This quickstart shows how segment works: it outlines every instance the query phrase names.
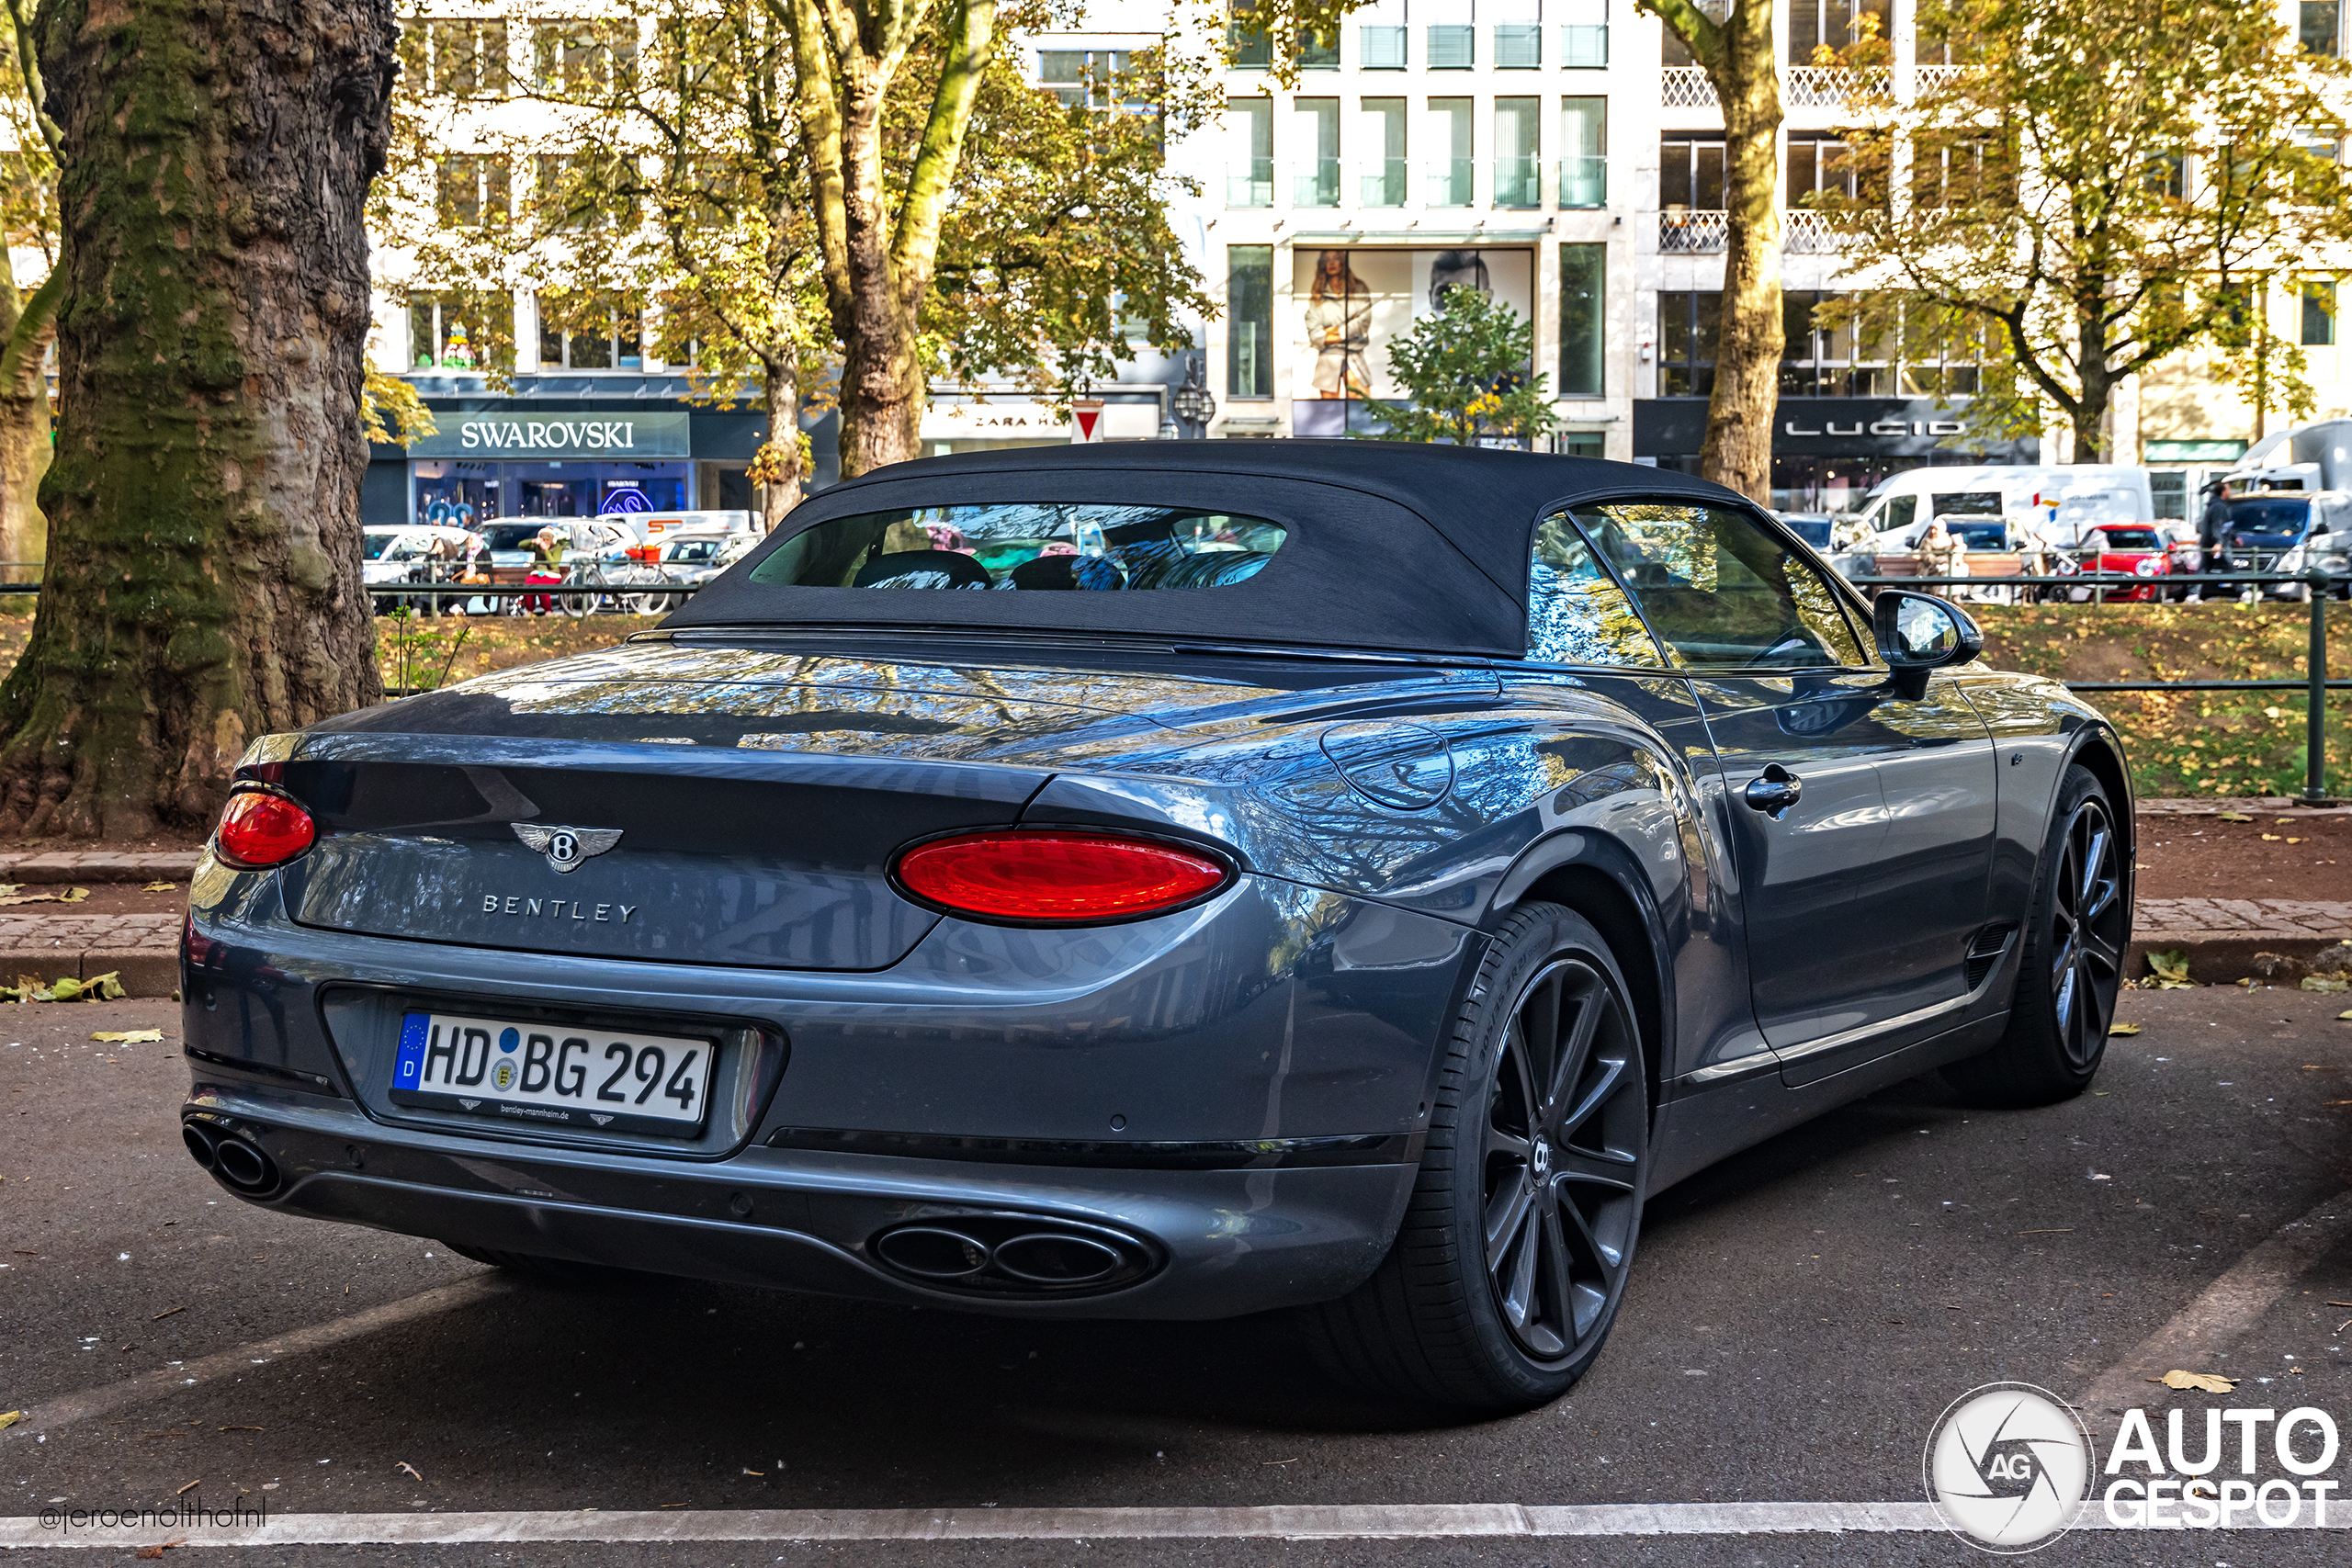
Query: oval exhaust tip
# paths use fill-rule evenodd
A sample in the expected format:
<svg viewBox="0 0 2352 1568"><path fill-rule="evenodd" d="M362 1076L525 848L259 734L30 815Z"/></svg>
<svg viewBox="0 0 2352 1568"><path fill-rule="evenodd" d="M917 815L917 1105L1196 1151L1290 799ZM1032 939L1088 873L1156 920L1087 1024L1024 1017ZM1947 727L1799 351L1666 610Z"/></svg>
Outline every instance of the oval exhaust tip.
<svg viewBox="0 0 2352 1568"><path fill-rule="evenodd" d="M1116 1250L1091 1238L1074 1235L1039 1232L1012 1237L995 1248L995 1262L1000 1271L1025 1281L1051 1285L1079 1285L1107 1279L1120 1270L1125 1261Z"/></svg>
<svg viewBox="0 0 2352 1568"><path fill-rule="evenodd" d="M221 1138L217 1146L218 1171L231 1184L245 1190L258 1190L275 1184L275 1169L267 1156L256 1148L236 1138Z"/></svg>
<svg viewBox="0 0 2352 1568"><path fill-rule="evenodd" d="M977 1240L960 1233L938 1227L912 1226L889 1232L875 1242L875 1250L884 1262L904 1272L933 1280L953 1280L973 1276L987 1269L990 1261L989 1250Z"/></svg>
<svg viewBox="0 0 2352 1568"><path fill-rule="evenodd" d="M194 1123L184 1123L183 1138L187 1150L198 1164L208 1171L218 1169L218 1156L211 1135L204 1129Z"/></svg>

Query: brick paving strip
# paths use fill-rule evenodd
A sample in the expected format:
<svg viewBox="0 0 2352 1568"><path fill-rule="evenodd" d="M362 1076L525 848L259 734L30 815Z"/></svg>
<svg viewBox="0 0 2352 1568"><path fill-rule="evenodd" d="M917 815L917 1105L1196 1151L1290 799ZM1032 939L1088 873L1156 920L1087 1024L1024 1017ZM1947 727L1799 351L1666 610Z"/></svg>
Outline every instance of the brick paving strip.
<svg viewBox="0 0 2352 1568"><path fill-rule="evenodd" d="M2331 973L2347 956L2332 951L2352 940L2352 901L2231 898L2141 900L2127 958L2127 975L2145 976L2147 952L2178 950L2188 953L2192 976L2206 983L2230 983L2247 976L2292 985L2317 961ZM131 996L168 997L177 986L176 952L181 917L174 913L96 915L74 912L72 907L34 905L0 908L0 985L34 973L48 980L116 971ZM23 885L184 880L194 873L195 852L0 852L0 881ZM2320 814L2276 798L2144 799L2135 804L2143 815L2211 815L2227 810L2270 814Z"/></svg>

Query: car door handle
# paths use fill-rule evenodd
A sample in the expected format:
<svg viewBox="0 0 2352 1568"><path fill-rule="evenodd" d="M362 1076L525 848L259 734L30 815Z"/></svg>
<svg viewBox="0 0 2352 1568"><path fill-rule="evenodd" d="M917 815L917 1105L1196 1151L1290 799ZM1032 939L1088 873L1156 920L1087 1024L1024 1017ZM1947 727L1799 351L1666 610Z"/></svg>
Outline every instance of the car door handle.
<svg viewBox="0 0 2352 1568"><path fill-rule="evenodd" d="M1803 789L1802 780L1777 762L1766 766L1759 776L1750 781L1742 793L1747 806L1776 820L1780 819L1801 799Z"/></svg>

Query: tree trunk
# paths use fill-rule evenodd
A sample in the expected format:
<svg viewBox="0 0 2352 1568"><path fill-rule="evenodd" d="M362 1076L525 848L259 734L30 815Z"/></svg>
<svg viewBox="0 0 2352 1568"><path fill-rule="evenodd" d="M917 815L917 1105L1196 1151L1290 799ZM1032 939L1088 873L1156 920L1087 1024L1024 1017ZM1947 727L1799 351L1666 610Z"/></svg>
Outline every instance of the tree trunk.
<svg viewBox="0 0 2352 1568"><path fill-rule="evenodd" d="M807 477L803 462L803 439L799 425L800 397L796 370L775 360L764 367L763 403L768 422L766 446L773 457L763 453L762 475L757 493L766 529L774 530L800 500Z"/></svg>
<svg viewBox="0 0 2352 1568"><path fill-rule="evenodd" d="M47 525L39 504L38 489L51 461L51 426L47 378L42 364L47 346L54 336L55 299L62 285L39 288L28 299L18 294L6 245L0 243L0 575L10 581L32 581L46 556Z"/></svg>
<svg viewBox="0 0 2352 1568"><path fill-rule="evenodd" d="M1725 128L1726 250L1714 378L1701 461L1702 475L1769 506L1780 365L1784 346L1777 134L1782 118L1770 5L1760 0L1742 0L1720 29L1721 50L1705 65L1720 102Z"/></svg>
<svg viewBox="0 0 2352 1568"><path fill-rule="evenodd" d="M60 0L44 9L40 43L50 111L62 130L59 442L40 498L51 525L50 566L30 643L0 694L0 831L134 838L164 823L197 826L217 807L249 737L299 727L379 699L372 613L360 585L358 488L368 456L358 416L370 307L363 201L386 152L395 38L390 0Z"/></svg>
<svg viewBox="0 0 2352 1568"><path fill-rule="evenodd" d="M844 479L917 456L919 425L926 391L919 354L914 312L904 304L892 253L892 228L883 163L883 92L850 95L842 124L847 297L835 306L836 330L845 349L840 389L842 475Z"/></svg>

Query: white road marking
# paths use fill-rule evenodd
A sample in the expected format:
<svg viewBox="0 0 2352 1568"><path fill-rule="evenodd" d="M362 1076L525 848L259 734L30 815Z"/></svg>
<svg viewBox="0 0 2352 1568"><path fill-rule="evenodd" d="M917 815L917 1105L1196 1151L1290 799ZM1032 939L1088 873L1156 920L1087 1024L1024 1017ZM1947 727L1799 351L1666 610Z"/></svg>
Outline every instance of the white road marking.
<svg viewBox="0 0 2352 1568"><path fill-rule="evenodd" d="M2079 1412L2094 1428L2111 1429L2125 1408L2159 1402L2170 1393L2145 1382L2176 1368L2195 1371L2218 1371L2216 1358L2322 1258L2352 1236L2352 1190L2329 1199L2271 1235L2193 1299L2189 1304L2092 1382L2078 1399Z"/></svg>
<svg viewBox="0 0 2352 1568"><path fill-rule="evenodd" d="M29 1404L26 1416L0 1438L26 1440L119 1408L184 1390L280 1357L318 1350L503 1294L514 1287L493 1270L327 1322L307 1326L199 1359L171 1365L119 1382Z"/></svg>
<svg viewBox="0 0 2352 1568"><path fill-rule="evenodd" d="M1165 1507L597 1511L291 1515L252 1525L170 1529L191 1547L390 1544L421 1546L472 1543L1023 1540L1273 1539L1278 1540L1692 1536L1805 1533L1942 1533L1945 1528L1928 1503L1747 1502L1544 1506L1505 1504L1283 1506L1261 1507ZM158 1535L155 1526L67 1530L36 1517L0 1518L0 1549L73 1546L122 1548ZM2094 1504L2075 1528L2112 1529ZM2352 1528L2352 1507L2331 1518L2328 1529Z"/></svg>

